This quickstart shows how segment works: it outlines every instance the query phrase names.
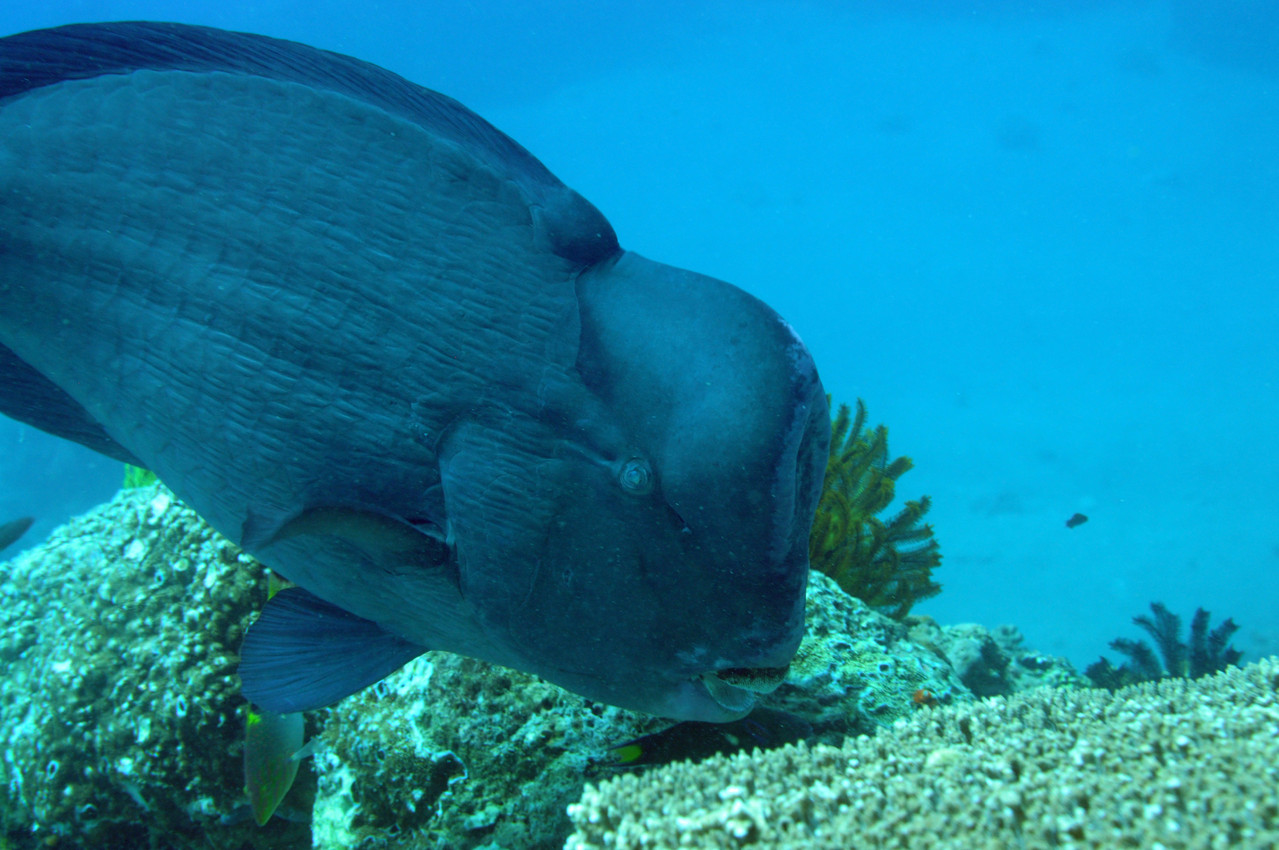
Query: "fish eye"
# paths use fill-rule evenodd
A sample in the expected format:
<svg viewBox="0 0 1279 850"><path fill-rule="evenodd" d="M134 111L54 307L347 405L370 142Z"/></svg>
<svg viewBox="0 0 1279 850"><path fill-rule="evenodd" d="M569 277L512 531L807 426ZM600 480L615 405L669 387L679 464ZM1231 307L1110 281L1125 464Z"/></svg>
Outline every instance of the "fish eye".
<svg viewBox="0 0 1279 850"><path fill-rule="evenodd" d="M631 457L622 464L618 477L619 485L628 493L638 496L647 495L653 491L655 480L652 468L645 459L638 457Z"/></svg>

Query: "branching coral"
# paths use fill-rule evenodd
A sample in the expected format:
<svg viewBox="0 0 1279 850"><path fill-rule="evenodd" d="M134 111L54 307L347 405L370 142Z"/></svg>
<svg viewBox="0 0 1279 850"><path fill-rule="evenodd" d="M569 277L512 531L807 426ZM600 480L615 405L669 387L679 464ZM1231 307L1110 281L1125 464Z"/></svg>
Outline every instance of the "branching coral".
<svg viewBox="0 0 1279 850"><path fill-rule="evenodd" d="M1201 608L1197 609L1192 619L1189 645L1181 640L1181 620L1160 602L1151 603L1153 618L1141 615L1132 620L1152 637L1163 661L1162 667L1154 649L1145 641L1119 638L1110 643L1111 648L1127 657L1128 661L1116 668L1104 657L1086 669L1086 675L1098 686L1113 689L1138 682L1158 680L1166 676L1194 679L1220 671L1240 660L1243 654L1230 645L1230 638L1239 627L1229 618L1209 632L1210 613Z"/></svg>
<svg viewBox="0 0 1279 850"><path fill-rule="evenodd" d="M1087 688L1039 688L1020 695L920 710L871 736L848 737L840 747L805 744L673 764L588 785L579 802L568 808L576 830L563 846L569 850L646 850L650 848L866 850L909 847L913 850L987 850L993 848L1104 850L1119 848L1279 847L1279 806L1274 789L1279 753L1275 708L1279 693L1279 660L1272 659L1195 681L1172 679L1111 693Z"/></svg>
<svg viewBox="0 0 1279 850"><path fill-rule="evenodd" d="M888 460L887 429L883 424L865 433L866 408L859 398L855 418L847 405L840 405L832 427L831 449L821 496L810 536L810 565L834 579L845 591L893 618L904 618L915 602L936 595L942 587L932 580L931 571L940 565L939 547L930 525L920 522L931 506L929 496L906 502L901 511L885 522L877 517L894 499L896 480L914 465L907 456Z"/></svg>

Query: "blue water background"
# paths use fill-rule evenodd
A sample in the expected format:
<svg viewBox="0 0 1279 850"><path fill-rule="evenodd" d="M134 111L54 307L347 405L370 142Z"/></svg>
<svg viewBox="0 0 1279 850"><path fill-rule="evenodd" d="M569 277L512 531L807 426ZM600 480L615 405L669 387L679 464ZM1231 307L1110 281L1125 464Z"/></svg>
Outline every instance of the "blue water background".
<svg viewBox="0 0 1279 850"><path fill-rule="evenodd" d="M812 349L836 400L866 399L872 420L890 425L890 449L917 462L898 487L901 496L933 495L932 520L944 554L942 595L917 609L946 622L1017 623L1033 646L1086 665L1154 599L1187 616L1198 604L1243 625L1235 642L1251 657L1279 651L1279 12L1269 2L1091 3L508 2L49 2L0 11L0 33L93 19L175 19L296 39L372 61L456 97L518 140L611 218L626 248L737 283L772 304L792 322ZM0 520L30 512L41 519L32 541L67 516L108 498L119 482L120 466L6 420L0 422ZM1063 522L1078 510L1091 521L1071 531Z"/></svg>

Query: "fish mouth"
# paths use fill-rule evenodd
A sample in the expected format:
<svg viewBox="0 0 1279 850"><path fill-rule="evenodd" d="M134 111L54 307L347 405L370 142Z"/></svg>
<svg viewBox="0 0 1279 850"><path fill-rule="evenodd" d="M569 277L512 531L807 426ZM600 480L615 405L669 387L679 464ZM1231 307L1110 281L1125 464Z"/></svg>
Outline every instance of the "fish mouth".
<svg viewBox="0 0 1279 850"><path fill-rule="evenodd" d="M721 707L734 712L745 712L752 708L759 694L765 694L774 690L781 684L789 669L788 665L783 667L731 668L704 673L697 677L710 695Z"/></svg>

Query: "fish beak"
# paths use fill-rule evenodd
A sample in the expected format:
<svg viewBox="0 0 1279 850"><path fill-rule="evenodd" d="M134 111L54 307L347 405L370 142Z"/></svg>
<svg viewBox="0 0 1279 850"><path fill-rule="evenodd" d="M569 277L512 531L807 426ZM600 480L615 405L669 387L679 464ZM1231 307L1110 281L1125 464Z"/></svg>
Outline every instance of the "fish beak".
<svg viewBox="0 0 1279 850"><path fill-rule="evenodd" d="M758 694L768 693L776 689L784 680L789 667L774 668L732 668L704 673L698 679L717 703L727 710L734 712L747 712L754 706Z"/></svg>

